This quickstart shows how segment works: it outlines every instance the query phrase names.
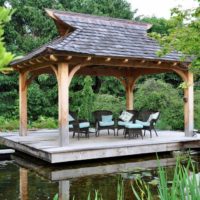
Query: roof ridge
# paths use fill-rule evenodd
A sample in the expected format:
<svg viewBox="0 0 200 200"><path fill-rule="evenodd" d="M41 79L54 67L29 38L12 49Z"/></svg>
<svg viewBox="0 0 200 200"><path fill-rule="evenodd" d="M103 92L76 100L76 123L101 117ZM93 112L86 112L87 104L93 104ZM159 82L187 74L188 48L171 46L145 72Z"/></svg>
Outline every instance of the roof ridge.
<svg viewBox="0 0 200 200"><path fill-rule="evenodd" d="M123 24L136 25L146 27L146 29L150 29L152 25L149 23L139 22L131 20L118 18L109 17L105 16L101 16L89 14L73 12L69 11L64 11L52 9L44 9L48 12L49 11L59 15L63 15L74 16L81 17L83 20L83 18L88 19L88 18L93 19L109 22L115 22Z"/></svg>

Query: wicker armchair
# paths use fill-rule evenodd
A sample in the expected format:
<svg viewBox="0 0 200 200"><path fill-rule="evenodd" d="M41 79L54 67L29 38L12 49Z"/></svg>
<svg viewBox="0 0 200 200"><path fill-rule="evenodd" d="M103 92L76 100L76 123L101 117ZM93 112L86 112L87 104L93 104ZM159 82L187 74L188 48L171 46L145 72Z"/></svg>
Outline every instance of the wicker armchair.
<svg viewBox="0 0 200 200"><path fill-rule="evenodd" d="M136 110L125 110L128 112L132 114L133 114L133 116L129 122L126 122L122 121L119 117L117 120L117 135L118 137L119 130L123 129L123 134L125 134L125 126L126 124L132 122L130 123L135 123L135 121L138 117L139 112ZM121 115L123 111L119 114Z"/></svg>
<svg viewBox="0 0 200 200"><path fill-rule="evenodd" d="M102 115L103 117L112 115L113 117L113 113L111 111L105 110L97 110L99 111L95 111L91 114L93 114L96 130L96 136L99 136L100 130L106 130L104 129L108 130L108 136L110 133L109 131L110 129L114 131L114 136L115 134L115 123L113 119L109 120L111 121L106 122L102 120Z"/></svg>
<svg viewBox="0 0 200 200"><path fill-rule="evenodd" d="M70 110L69 114L71 115L74 120L69 121L69 130L73 132L73 138L75 137L75 133L79 134L78 135L78 140L82 134L85 134L85 137L88 138L89 138L89 130L90 124L89 122L85 120L81 120L77 118L77 116L75 112L71 112Z"/></svg>
<svg viewBox="0 0 200 200"><path fill-rule="evenodd" d="M160 112L156 111L151 111L143 110L139 112L139 116L138 119L140 120L136 120L136 123L143 125L144 134L144 136L147 129L150 133L150 137L152 138L152 131L153 129L156 135L157 136L158 136L157 132L155 128L155 125L159 118L160 114Z"/></svg>

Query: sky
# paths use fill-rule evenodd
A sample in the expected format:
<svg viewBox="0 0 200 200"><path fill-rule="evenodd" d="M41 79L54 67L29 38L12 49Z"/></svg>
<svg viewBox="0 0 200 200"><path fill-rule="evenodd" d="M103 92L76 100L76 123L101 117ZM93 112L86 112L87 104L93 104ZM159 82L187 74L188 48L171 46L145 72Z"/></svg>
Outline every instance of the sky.
<svg viewBox="0 0 200 200"><path fill-rule="evenodd" d="M184 9L193 8L197 6L199 4L194 0L127 0L131 5L133 10L138 9L137 15L152 16L168 18L170 17L170 9L179 6L177 5L181 5Z"/></svg>

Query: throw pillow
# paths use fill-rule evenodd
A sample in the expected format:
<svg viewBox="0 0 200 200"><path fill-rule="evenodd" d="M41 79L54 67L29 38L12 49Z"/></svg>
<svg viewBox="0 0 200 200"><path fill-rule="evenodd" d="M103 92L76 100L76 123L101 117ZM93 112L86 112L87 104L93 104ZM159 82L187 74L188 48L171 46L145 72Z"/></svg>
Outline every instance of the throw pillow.
<svg viewBox="0 0 200 200"><path fill-rule="evenodd" d="M126 111L123 111L119 117L121 120L125 122L129 122L133 116L133 114Z"/></svg>
<svg viewBox="0 0 200 200"><path fill-rule="evenodd" d="M69 120L68 118L69 122L71 122L75 120L69 113Z"/></svg>
<svg viewBox="0 0 200 200"><path fill-rule="evenodd" d="M156 120L158 118L159 114L159 112L155 112L157 113L153 113L148 117L150 118L146 121L149 122L153 119Z"/></svg>

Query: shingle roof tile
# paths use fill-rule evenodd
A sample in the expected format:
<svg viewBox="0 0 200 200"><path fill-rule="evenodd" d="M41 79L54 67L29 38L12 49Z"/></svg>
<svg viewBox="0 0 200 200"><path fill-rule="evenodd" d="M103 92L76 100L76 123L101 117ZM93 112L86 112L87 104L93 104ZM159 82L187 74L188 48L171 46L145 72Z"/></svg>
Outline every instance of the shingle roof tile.
<svg viewBox="0 0 200 200"><path fill-rule="evenodd" d="M54 15L65 23L75 28L71 34L61 37L46 45L32 52L19 61L15 61L15 63L34 57L43 52L48 48L59 51L74 52L74 53L91 54L99 56L124 57L159 60L174 61L179 61L181 54L174 52L160 58L156 54L160 47L158 43L147 35L148 24L143 24L131 21L117 19L107 18L75 13L59 11L53 11Z"/></svg>

